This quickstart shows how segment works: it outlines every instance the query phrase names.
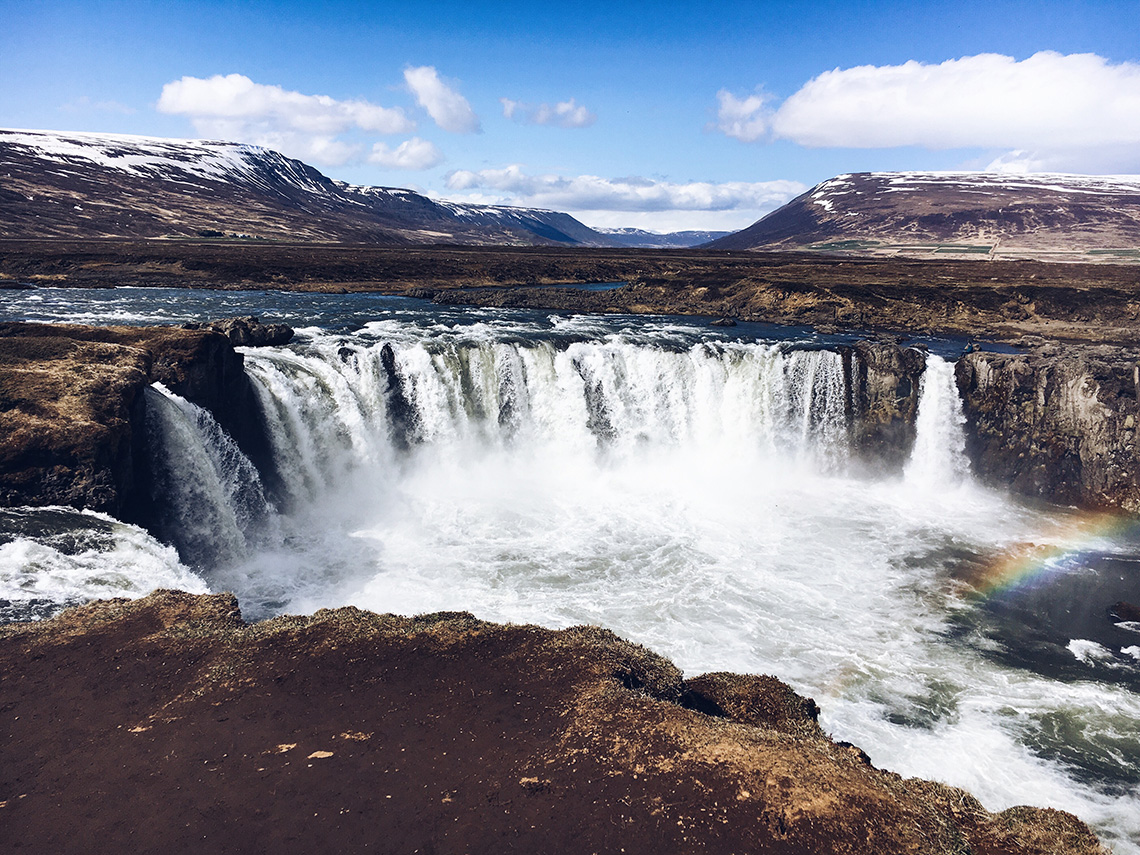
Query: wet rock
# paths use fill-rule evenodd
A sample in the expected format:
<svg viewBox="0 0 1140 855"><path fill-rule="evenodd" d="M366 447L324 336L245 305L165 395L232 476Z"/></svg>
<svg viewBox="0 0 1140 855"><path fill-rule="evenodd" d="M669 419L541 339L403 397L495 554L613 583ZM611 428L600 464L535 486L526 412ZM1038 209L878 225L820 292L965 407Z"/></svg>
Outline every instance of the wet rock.
<svg viewBox="0 0 1140 855"><path fill-rule="evenodd" d="M246 316L233 318L207 321L201 324L194 323L184 325L185 328L194 329L204 328L214 330L226 336L232 346L274 346L287 344L293 338L294 330L286 324L278 323L264 324L256 316Z"/></svg>
<svg viewBox="0 0 1140 855"><path fill-rule="evenodd" d="M711 321L709 326L722 327L733 327L737 326L737 322L733 318L727 317L721 317L721 318Z"/></svg>
<svg viewBox="0 0 1140 855"><path fill-rule="evenodd" d="M1140 607L1126 601L1118 601L1109 610L1109 615L1115 622L1140 622Z"/></svg>
<svg viewBox="0 0 1140 855"><path fill-rule="evenodd" d="M386 399L389 421L392 426L392 435L395 443L401 450L406 450L419 441L415 409L405 391L403 377L398 368L394 351L390 343L386 342L380 350L381 366L387 380Z"/></svg>
<svg viewBox="0 0 1140 855"><path fill-rule="evenodd" d="M909 458L914 443L921 377L925 370L926 354L920 349L901 346L897 340L881 337L874 341L860 341L851 348L842 350L849 383L849 409L851 417L853 446L862 457L896 470L901 468Z"/></svg>
<svg viewBox="0 0 1140 855"><path fill-rule="evenodd" d="M1020 807L992 815L964 791L875 770L851 747L831 742L814 723L814 706L774 679L715 674L682 682L680 672L662 657L593 626L556 630L485 623L461 612L406 618L346 608L244 625L231 595L194 596L166 590L137 601L111 600L76 608L40 623L0 626L0 673L4 674L5 739L0 740L0 847L45 852L180 851L190 831L200 851L347 852L495 852L507 847L522 852L672 852L857 853L1105 855L1092 833L1069 813ZM709 716L683 705L696 693L732 714Z"/></svg>
<svg viewBox="0 0 1140 855"><path fill-rule="evenodd" d="M1042 345L1020 354L970 353L961 358L956 366L956 377L966 413L967 451L976 472L991 483L1008 487L1021 494L1081 506L1117 506L1133 512L1140 511L1140 453L1137 448L1138 392L1140 385L1140 350L1116 346Z"/></svg>

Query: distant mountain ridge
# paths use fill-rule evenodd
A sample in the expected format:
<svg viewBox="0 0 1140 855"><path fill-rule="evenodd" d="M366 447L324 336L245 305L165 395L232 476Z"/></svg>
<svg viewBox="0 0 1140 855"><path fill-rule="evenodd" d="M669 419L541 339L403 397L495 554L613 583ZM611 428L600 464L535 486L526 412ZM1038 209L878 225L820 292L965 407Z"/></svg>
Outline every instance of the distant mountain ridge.
<svg viewBox="0 0 1140 855"><path fill-rule="evenodd" d="M609 238L616 245L628 247L661 248L682 248L698 246L734 234L729 231L690 230L667 233L659 233L633 228L597 228L594 230Z"/></svg>
<svg viewBox="0 0 1140 855"><path fill-rule="evenodd" d="M1093 176L1050 174L1009 174L974 172L847 173L825 181L745 229L710 243L710 248L733 250L810 250L875 255L890 254L917 256L1079 258L1102 257L1119 260L1140 260L1140 176Z"/></svg>
<svg viewBox="0 0 1140 855"><path fill-rule="evenodd" d="M278 240L359 242L386 245L456 244L494 245L660 246L657 242L639 243L629 236L614 237L588 227L566 213L540 209L441 202L407 189L357 186L333 180L307 164L262 147L236 143L73 132L0 130L0 237L65 238L251 237ZM670 238L646 233L655 242Z"/></svg>

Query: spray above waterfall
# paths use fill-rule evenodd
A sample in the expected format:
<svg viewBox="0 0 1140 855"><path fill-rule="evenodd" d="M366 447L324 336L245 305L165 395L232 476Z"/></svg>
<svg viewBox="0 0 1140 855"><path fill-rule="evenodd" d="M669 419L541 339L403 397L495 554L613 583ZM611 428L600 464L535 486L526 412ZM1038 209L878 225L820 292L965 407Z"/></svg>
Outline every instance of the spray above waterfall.
<svg viewBox="0 0 1140 855"><path fill-rule="evenodd" d="M681 344L667 336L521 336L487 327L424 331L399 324L377 323L352 338L320 334L295 347L249 350L245 365L262 409L279 479L276 502L285 513L310 513L314 507L337 507L350 517L404 490L403 472L451 460L476 461L498 453L557 466L612 472L637 462L655 465L754 468L770 478L789 479L844 473L854 456L852 420L859 417L850 374L839 351L760 342L704 341ZM156 496L162 496L163 528L193 564L232 564L249 556L252 540L263 546L277 516L255 468L208 413L158 385L148 393ZM931 354L923 379L916 438L905 472L907 482L932 487L960 483L966 472L961 412L950 363Z"/></svg>
<svg viewBox="0 0 1140 855"><path fill-rule="evenodd" d="M1087 621L1043 637L1040 603L1060 579L1074 602L1127 599L1122 587L1140 582L1129 532L1116 527L1087 529L1066 509L1031 506L980 485L965 462L963 417L949 347L932 341L929 355L885 341L862 344L800 330L714 329L682 319L590 317L453 309L369 295L306 297L265 294L299 330L290 346L244 350L245 370L266 429L270 466L259 473L205 412L157 387L147 393L157 513L195 575L150 537L144 551L177 566L147 578L235 591L247 619L348 604L381 612L469 611L484 619L547 625L599 624L671 658L689 674L712 670L776 674L820 703L824 729L865 749L879 766L968 787L992 810L1028 802L1068 809L1089 820L1123 853L1140 834L1135 788L1140 784L1136 660ZM80 575L54 570L40 594L76 578L82 592L111 590L123 576L86 571L114 553L81 554ZM1026 546L1053 559L1032 585L986 588ZM154 294L115 292L92 296L114 310L108 321L153 311ZM0 551L26 562L0 581L40 578L42 555L21 535ZM1007 627L1027 607L1022 636ZM234 299L192 292L187 301Z"/></svg>

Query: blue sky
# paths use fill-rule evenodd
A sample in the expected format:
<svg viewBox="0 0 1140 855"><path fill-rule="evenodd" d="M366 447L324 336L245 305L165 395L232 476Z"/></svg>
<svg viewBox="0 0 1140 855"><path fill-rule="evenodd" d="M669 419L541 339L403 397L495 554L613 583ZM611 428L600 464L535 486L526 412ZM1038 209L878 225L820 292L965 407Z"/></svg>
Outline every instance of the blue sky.
<svg viewBox="0 0 1140 855"><path fill-rule="evenodd" d="M1140 172L1140 0L1124 2L594 3L138 2L0 0L0 126L227 139L269 145L313 164L332 177L364 184L413 187L438 197L566 209L592 225L652 228L741 228L816 182L848 170L990 169L1085 172Z"/></svg>

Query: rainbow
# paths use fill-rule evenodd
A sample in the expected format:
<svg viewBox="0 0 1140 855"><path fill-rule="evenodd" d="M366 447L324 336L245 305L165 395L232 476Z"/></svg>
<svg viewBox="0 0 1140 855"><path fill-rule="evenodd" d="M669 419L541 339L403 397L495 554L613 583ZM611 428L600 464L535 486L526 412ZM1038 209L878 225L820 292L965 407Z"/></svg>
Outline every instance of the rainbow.
<svg viewBox="0 0 1140 855"><path fill-rule="evenodd" d="M1087 553L1103 546L1103 541L1129 535L1140 535L1140 518L1123 512L1099 510L1075 512L1054 521L1052 526L1041 533L1042 543L1019 543L997 553L966 574L964 579L980 596L987 597L1038 583L1053 576L1068 572L1084 561Z"/></svg>

